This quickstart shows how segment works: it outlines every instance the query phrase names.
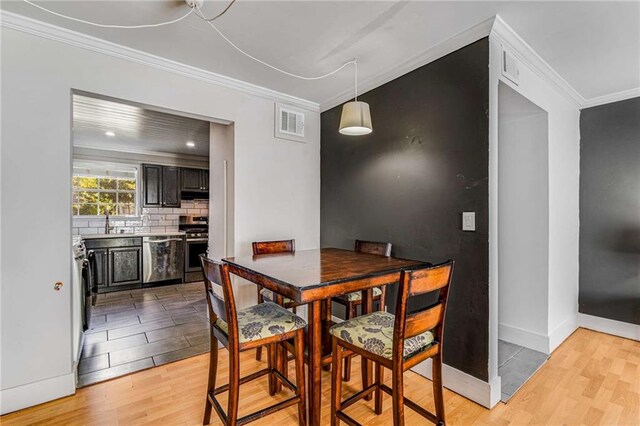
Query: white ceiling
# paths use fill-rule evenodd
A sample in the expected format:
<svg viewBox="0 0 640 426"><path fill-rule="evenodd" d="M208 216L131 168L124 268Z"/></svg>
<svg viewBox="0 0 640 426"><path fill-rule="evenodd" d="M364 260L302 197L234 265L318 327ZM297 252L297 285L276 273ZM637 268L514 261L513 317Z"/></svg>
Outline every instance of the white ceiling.
<svg viewBox="0 0 640 426"><path fill-rule="evenodd" d="M206 121L147 109L136 105L75 94L73 98L73 146L85 147L122 152L155 153L164 153L201 156L208 158L209 153L210 123ZM187 141L193 142L194 147L186 146ZM113 132L114 136L108 136L106 132Z"/></svg>
<svg viewBox="0 0 640 426"><path fill-rule="evenodd" d="M498 14L571 85L587 100L640 87L640 2L577 2L529 2L507 1L500 2L358 1L260 1L238 0L216 24L235 43L250 53L277 66L298 74L317 75L330 71L354 57L358 57L360 80L366 81L393 69L396 65L465 30ZM354 86L351 68L321 81L303 81L280 74L239 54L202 21L193 15L176 24L159 28L130 30L98 28L52 16L18 0L5 1L1 3L4 9L183 63L323 104ZM41 1L46 7L71 16L103 23L134 24L159 22L181 16L187 9L180 0L154 1ZM211 17L224 8L228 2L205 0L204 12Z"/></svg>

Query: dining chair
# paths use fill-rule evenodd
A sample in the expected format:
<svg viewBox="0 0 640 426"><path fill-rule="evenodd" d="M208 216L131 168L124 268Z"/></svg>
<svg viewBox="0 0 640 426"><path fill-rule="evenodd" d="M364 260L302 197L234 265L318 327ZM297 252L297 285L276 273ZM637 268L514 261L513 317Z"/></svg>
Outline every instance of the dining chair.
<svg viewBox="0 0 640 426"><path fill-rule="evenodd" d="M357 317L357 309L362 303L362 292L359 291L335 297L332 301L345 306L346 320ZM392 244L384 242L374 242L355 240L355 251L358 252L378 255L387 257L391 256ZM378 303L378 310L385 311L385 306L386 287L373 287L373 301ZM349 381L351 373L351 359L354 355L347 357L344 361L344 381Z"/></svg>
<svg viewBox="0 0 640 426"><path fill-rule="evenodd" d="M201 254L200 258L203 272L208 305L210 324L210 360L206 402L203 421L204 426L210 423L213 408L224 425L235 426L245 424L295 404L298 405L298 425L306 425L304 358L304 329L306 322L301 318L275 303L266 302L237 311L231 283L230 275L233 271L230 265L212 260ZM239 392L240 385L256 379L268 375L270 396L276 394L276 383L280 383L293 391L294 396L256 412L238 418ZM267 346L269 367L240 378L239 353L260 346ZM288 351L293 353L295 361L296 379L295 385L280 373L276 366L275 352L277 347L281 347L284 352ZM218 342L222 343L229 351L229 383L215 388L218 362ZM226 414L215 395L229 391ZM222 297L213 290L219 287L222 291Z"/></svg>
<svg viewBox="0 0 640 426"><path fill-rule="evenodd" d="M401 271L395 315L382 311L374 312L334 325L330 330L332 337L332 375L331 426L337 426L341 420L350 425L360 425L357 421L345 414L343 410L359 400L375 392L375 414L382 414L382 391L392 396L393 406L393 426L404 426L404 404L429 420L439 425L445 425L445 412L442 382L442 352L444 323L447 301L447 296L454 266L454 262L450 260L441 264L417 269ZM433 386L436 414L430 412L404 396L403 387L403 372L428 358L432 358ZM341 400L341 374L340 369L343 358L352 353L356 353L375 362L375 378L373 383L344 401ZM422 294L439 291L438 300L435 304L408 313L407 305L409 298ZM392 387L390 388L383 383L383 367L392 370Z"/></svg>
<svg viewBox="0 0 640 426"><path fill-rule="evenodd" d="M289 240L266 241L258 242L252 242L253 255L271 254L280 253L295 253L295 242L294 238ZM296 307L300 305L290 299L282 296L276 295L271 291L260 286L257 286L257 298L258 304L263 303L267 300L278 304L288 309L292 308L293 314L297 313ZM262 358L262 347L258 347L256 350L256 360L260 361Z"/></svg>

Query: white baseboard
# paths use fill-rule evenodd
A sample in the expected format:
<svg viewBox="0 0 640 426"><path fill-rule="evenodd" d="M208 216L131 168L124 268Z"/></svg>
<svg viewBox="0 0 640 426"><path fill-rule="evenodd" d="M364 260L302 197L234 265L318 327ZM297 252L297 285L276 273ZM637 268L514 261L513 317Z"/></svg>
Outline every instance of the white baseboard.
<svg viewBox="0 0 640 426"><path fill-rule="evenodd" d="M486 382L443 363L443 385L450 390L463 396L489 409L496 405L500 399L501 381L499 376L494 379L490 384ZM431 380L432 378L432 360L428 359L412 368L411 370Z"/></svg>
<svg viewBox="0 0 640 426"><path fill-rule="evenodd" d="M499 324L498 329L498 338L505 341L529 348L546 354L550 354L550 340L548 336L519 328L503 324Z"/></svg>
<svg viewBox="0 0 640 426"><path fill-rule="evenodd" d="M5 414L63 397L74 394L76 389L75 384L75 373L72 373L24 385L6 389L0 390L0 414Z"/></svg>
<svg viewBox="0 0 640 426"><path fill-rule="evenodd" d="M584 328L613 335L638 341L640 341L640 325L633 324L599 317L586 314L578 313L578 325Z"/></svg>
<svg viewBox="0 0 640 426"><path fill-rule="evenodd" d="M578 321L577 316L573 316L566 320L559 326L555 330L550 333L549 338L549 353L552 352L578 328Z"/></svg>

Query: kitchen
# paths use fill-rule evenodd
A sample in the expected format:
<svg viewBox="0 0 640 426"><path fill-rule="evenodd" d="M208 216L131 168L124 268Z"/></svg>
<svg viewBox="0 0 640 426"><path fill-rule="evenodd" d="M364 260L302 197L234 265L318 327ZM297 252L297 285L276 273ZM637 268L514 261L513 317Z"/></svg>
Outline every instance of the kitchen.
<svg viewBox="0 0 640 426"><path fill-rule="evenodd" d="M186 116L171 114L153 108L77 92L73 97L73 193L72 218L74 273L73 292L73 342L78 385L82 386L207 351L208 343L204 338L207 318L199 256L207 252L209 239L209 148L213 129L224 125Z"/></svg>

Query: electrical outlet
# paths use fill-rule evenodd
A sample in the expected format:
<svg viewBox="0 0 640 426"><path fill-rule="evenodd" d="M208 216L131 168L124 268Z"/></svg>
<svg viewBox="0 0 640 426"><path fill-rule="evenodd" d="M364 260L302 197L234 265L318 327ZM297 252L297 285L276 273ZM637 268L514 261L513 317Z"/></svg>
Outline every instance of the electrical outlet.
<svg viewBox="0 0 640 426"><path fill-rule="evenodd" d="M463 212L462 215L462 230L465 231L474 231L476 230L475 225L475 212Z"/></svg>

